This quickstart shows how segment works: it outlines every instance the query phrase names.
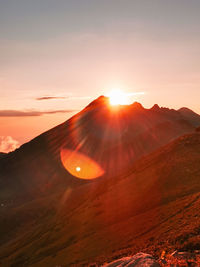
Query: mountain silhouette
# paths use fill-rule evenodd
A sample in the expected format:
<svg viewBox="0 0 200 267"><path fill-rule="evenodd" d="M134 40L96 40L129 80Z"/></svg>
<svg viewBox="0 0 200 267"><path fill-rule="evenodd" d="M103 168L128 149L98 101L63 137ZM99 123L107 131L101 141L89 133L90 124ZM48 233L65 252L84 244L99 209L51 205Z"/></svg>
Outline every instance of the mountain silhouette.
<svg viewBox="0 0 200 267"><path fill-rule="evenodd" d="M4 158L2 157L6 156L6 153L0 152L0 158Z"/></svg>
<svg viewBox="0 0 200 267"><path fill-rule="evenodd" d="M13 152L5 155L0 160L0 201L1 205L0 226L0 263L4 266L42 266L71 265L82 266L95 262L99 264L120 256L143 251L157 255L165 248L172 249L192 247L199 250L197 236L200 232L199 216L200 190L200 164L200 133L194 130L200 125L200 116L190 111L161 108L156 105L149 109L145 109L139 102L131 105L111 107L108 103L108 98L102 96L95 100L79 113L64 123L42 134ZM84 172L85 165L88 172Z"/></svg>
<svg viewBox="0 0 200 267"><path fill-rule="evenodd" d="M123 173L132 168L135 161L180 136L194 131L195 127L200 126L200 116L194 113L190 116L184 112L166 108L160 108L156 105L150 109L146 109L140 104L136 102L128 106L119 106L111 108L107 97L102 96L89 104L86 108L64 123L42 134L31 141L23 145L14 152L10 153L0 161L0 190L7 191L7 196L0 194L7 198L11 195L17 199L21 197L33 198L39 195L54 191L56 187L71 186L76 186L86 182L79 179L75 179L77 172L73 173L63 163L61 155L66 158L64 154L76 151L75 158L70 159L74 162L75 160L80 161L80 154L85 156L89 159L86 163L88 172L90 160L100 168L93 174L94 164L91 167L91 172L90 176L98 177L99 173L107 177L118 175ZM68 165L74 165L70 161ZM84 177L87 178L87 172Z"/></svg>
<svg viewBox="0 0 200 267"><path fill-rule="evenodd" d="M178 112L180 113L186 118L190 121L190 123L197 127L199 126L199 115L194 112L193 111L189 109L184 107L184 108L179 109Z"/></svg>

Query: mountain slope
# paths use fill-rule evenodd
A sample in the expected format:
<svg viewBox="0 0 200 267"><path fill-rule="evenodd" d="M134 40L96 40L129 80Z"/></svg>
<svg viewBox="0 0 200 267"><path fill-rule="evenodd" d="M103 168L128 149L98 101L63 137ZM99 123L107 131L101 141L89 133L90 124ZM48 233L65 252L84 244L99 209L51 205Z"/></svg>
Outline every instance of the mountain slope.
<svg viewBox="0 0 200 267"><path fill-rule="evenodd" d="M159 252L163 247L175 248L181 245L186 247L189 242L196 243L196 235L200 232L198 207L200 185L199 178L200 136L199 132L194 133L195 127L200 125L198 121L198 115L194 117L186 116L181 112L160 107L156 105L150 109L143 108L141 104L137 103L127 106L110 107L107 98L101 97L91 103L82 111L64 123L42 134L13 152L5 155L0 160L0 248L0 265L7 266L54 266L58 265L67 266L74 264L80 265L96 260L100 262L130 251L137 252L142 249L157 254L155 246ZM97 177L99 169L103 170L103 175L97 179L92 180L75 178L82 174L82 168L86 179L89 172L92 177ZM166 146L161 147L178 137L180 138ZM192 133L190 136L179 137L187 133ZM176 237L174 242L170 236ZM177 229L181 226L181 232Z"/></svg>
<svg viewBox="0 0 200 267"><path fill-rule="evenodd" d="M6 153L0 152L0 159L6 156Z"/></svg>
<svg viewBox="0 0 200 267"><path fill-rule="evenodd" d="M199 205L200 201L200 133L194 133L180 138L138 161L131 169L122 175L108 179L102 178L81 185L73 189L67 188L63 194L57 193L24 204L16 208L4 209L4 216L1 220L1 242L0 261L3 266L68 266L72 265L81 266L93 262L101 263L123 255L132 254L142 250L157 255L163 250L186 249L199 249L200 219ZM12 237L8 238L6 230L14 226L19 222Z"/></svg>
<svg viewBox="0 0 200 267"><path fill-rule="evenodd" d="M191 110L185 107L180 109L177 111L181 114L187 119L196 127L198 127L199 126L200 116Z"/></svg>
<svg viewBox="0 0 200 267"><path fill-rule="evenodd" d="M88 164L80 163L83 170L87 164L87 170L92 161L101 167L106 177L116 176L116 174L122 174L131 168L132 164L141 157L153 151L175 139L183 134L193 132L196 126L200 124L200 120L195 122L195 127L189 118L178 111L172 110L165 108L160 108L156 105L150 109L143 108L141 104L135 103L129 106L120 106L115 108L111 108L106 97L100 97L91 103L82 111L64 123L48 131L22 146L14 152L10 153L0 160L0 202L12 201L16 203L46 195L56 191L61 191L68 186L75 187L88 182L79 179L75 179L74 176L78 176L78 171L71 172L63 162L61 151L71 151L75 154L77 162L80 162L79 153L87 157ZM93 171L94 167L89 167Z"/></svg>

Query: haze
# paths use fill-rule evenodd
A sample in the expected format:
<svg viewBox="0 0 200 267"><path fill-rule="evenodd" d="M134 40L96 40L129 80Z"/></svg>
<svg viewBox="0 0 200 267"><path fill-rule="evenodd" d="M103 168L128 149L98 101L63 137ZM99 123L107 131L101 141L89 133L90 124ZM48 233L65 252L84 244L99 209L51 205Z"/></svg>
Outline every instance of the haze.
<svg viewBox="0 0 200 267"><path fill-rule="evenodd" d="M0 135L10 140L9 136L20 144L24 143L42 132L66 120L98 96L106 93L114 88L120 88L131 95L131 100L141 102L145 107L149 107L156 103L160 105L175 108L186 106L200 114L199 100L200 96L199 86L200 60L199 50L200 44L200 19L199 15L200 5L199 0L175 0L171 1L143 0L133 1L123 0L80 0L56 1L52 0L34 1L27 0L9 1L0 0L0 92L1 96L0 119L1 130ZM7 110L11 111L8 116Z"/></svg>

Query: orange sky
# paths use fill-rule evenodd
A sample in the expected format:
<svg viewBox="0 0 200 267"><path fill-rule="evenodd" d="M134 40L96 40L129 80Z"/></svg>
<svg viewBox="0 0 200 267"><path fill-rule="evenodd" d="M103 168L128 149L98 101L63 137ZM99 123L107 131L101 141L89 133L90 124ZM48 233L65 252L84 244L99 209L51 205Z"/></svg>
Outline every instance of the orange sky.
<svg viewBox="0 0 200 267"><path fill-rule="evenodd" d="M59 1L48 0L40 1L10 0L12 1L0 1L0 91L1 95L0 118L0 136L10 136L21 144L29 140L44 131L64 121L80 110L95 98L115 88L120 88L128 93L141 92L145 94L131 95L131 101L138 101L148 108L156 104L176 109L186 106L200 113L199 101L200 97L200 56L199 52L200 42L199 31L200 19L199 15L200 7L200 1L175 0L171 1L145 0L136 1L104 0L99 1L95 0ZM36 112L37 115L27 117L19 116L18 112ZM12 111L13 117L5 115L7 110ZM62 110L74 112L55 113ZM37 100L44 97L54 97L49 99ZM53 115L48 113L54 111Z"/></svg>

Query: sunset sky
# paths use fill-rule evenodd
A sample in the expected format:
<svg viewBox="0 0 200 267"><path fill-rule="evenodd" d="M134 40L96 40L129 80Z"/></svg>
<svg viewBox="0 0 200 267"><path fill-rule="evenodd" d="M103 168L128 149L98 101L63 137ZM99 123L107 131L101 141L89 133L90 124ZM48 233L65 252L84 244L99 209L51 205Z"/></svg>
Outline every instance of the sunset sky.
<svg viewBox="0 0 200 267"><path fill-rule="evenodd" d="M0 115L0 151L12 148L29 140L46 130L64 121L80 110L95 98L113 89L118 88L130 94L131 102L140 101L147 109L155 103L164 106L177 109L185 105L200 114L200 55L199 51L200 43L200 0L53 0L0 0L0 92L1 96Z"/></svg>

